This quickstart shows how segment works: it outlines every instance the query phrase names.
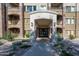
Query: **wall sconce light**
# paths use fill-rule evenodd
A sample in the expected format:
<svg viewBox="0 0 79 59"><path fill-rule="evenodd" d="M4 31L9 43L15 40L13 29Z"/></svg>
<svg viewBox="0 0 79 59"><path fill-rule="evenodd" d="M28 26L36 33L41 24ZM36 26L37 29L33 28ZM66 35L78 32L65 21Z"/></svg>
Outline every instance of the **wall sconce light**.
<svg viewBox="0 0 79 59"><path fill-rule="evenodd" d="M33 23L31 21L31 25L33 28Z"/></svg>

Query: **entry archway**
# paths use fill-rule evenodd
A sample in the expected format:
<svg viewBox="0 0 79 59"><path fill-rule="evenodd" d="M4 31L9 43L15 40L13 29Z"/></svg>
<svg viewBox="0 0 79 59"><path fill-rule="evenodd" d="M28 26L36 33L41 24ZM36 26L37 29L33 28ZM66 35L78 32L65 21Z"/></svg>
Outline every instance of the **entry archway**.
<svg viewBox="0 0 79 59"><path fill-rule="evenodd" d="M30 25L31 33L35 33L34 34L36 37L37 40L40 36L42 38L40 39L46 38L47 38L47 39L51 37L51 35L55 32L57 23L57 16L56 12L52 11L37 11L30 13ZM52 30L51 31L51 29L52 29ZM32 36L33 38L33 35Z"/></svg>

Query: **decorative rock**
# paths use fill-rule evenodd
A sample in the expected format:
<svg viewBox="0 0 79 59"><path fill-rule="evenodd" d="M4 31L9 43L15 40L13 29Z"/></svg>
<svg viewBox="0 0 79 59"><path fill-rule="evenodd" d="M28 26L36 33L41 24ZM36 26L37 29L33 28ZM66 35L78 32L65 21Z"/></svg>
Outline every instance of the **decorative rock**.
<svg viewBox="0 0 79 59"><path fill-rule="evenodd" d="M7 40L3 39L1 39L0 42L4 44L4 43L9 42Z"/></svg>

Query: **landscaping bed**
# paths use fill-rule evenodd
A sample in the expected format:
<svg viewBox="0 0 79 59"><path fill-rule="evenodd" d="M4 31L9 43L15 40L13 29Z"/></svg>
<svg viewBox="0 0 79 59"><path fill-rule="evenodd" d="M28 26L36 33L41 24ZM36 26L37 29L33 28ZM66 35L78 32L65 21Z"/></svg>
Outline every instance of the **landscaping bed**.
<svg viewBox="0 0 79 59"><path fill-rule="evenodd" d="M13 41L9 41L4 39L0 39L0 56L11 56L17 53L19 52L17 51L23 51L23 50L28 48L31 47L31 44L29 44L29 40L25 39L22 40L21 38L21 40L19 39Z"/></svg>
<svg viewBox="0 0 79 59"><path fill-rule="evenodd" d="M8 40L0 39L1 44L0 47L0 56L5 56L12 55L14 53L12 45L12 42L6 41Z"/></svg>

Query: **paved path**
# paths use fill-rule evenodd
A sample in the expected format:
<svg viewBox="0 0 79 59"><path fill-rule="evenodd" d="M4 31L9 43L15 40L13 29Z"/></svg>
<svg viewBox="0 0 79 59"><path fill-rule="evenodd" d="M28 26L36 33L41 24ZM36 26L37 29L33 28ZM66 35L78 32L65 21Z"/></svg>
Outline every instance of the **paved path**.
<svg viewBox="0 0 79 59"><path fill-rule="evenodd" d="M47 43L43 42L38 42L34 43L34 46L29 50L22 55L27 56L57 56L58 55L55 51L57 50L53 50L55 49ZM65 44L71 47L72 45L73 47L73 55L74 55L78 56L79 54L79 42L78 44L79 40L71 41L67 40L69 41L64 41L64 45ZM74 50L75 49L77 50Z"/></svg>
<svg viewBox="0 0 79 59"><path fill-rule="evenodd" d="M34 43L33 47L28 51L23 54L23 56L48 56L57 55L54 49L51 49L51 47L48 43L42 42L37 42L35 43Z"/></svg>

